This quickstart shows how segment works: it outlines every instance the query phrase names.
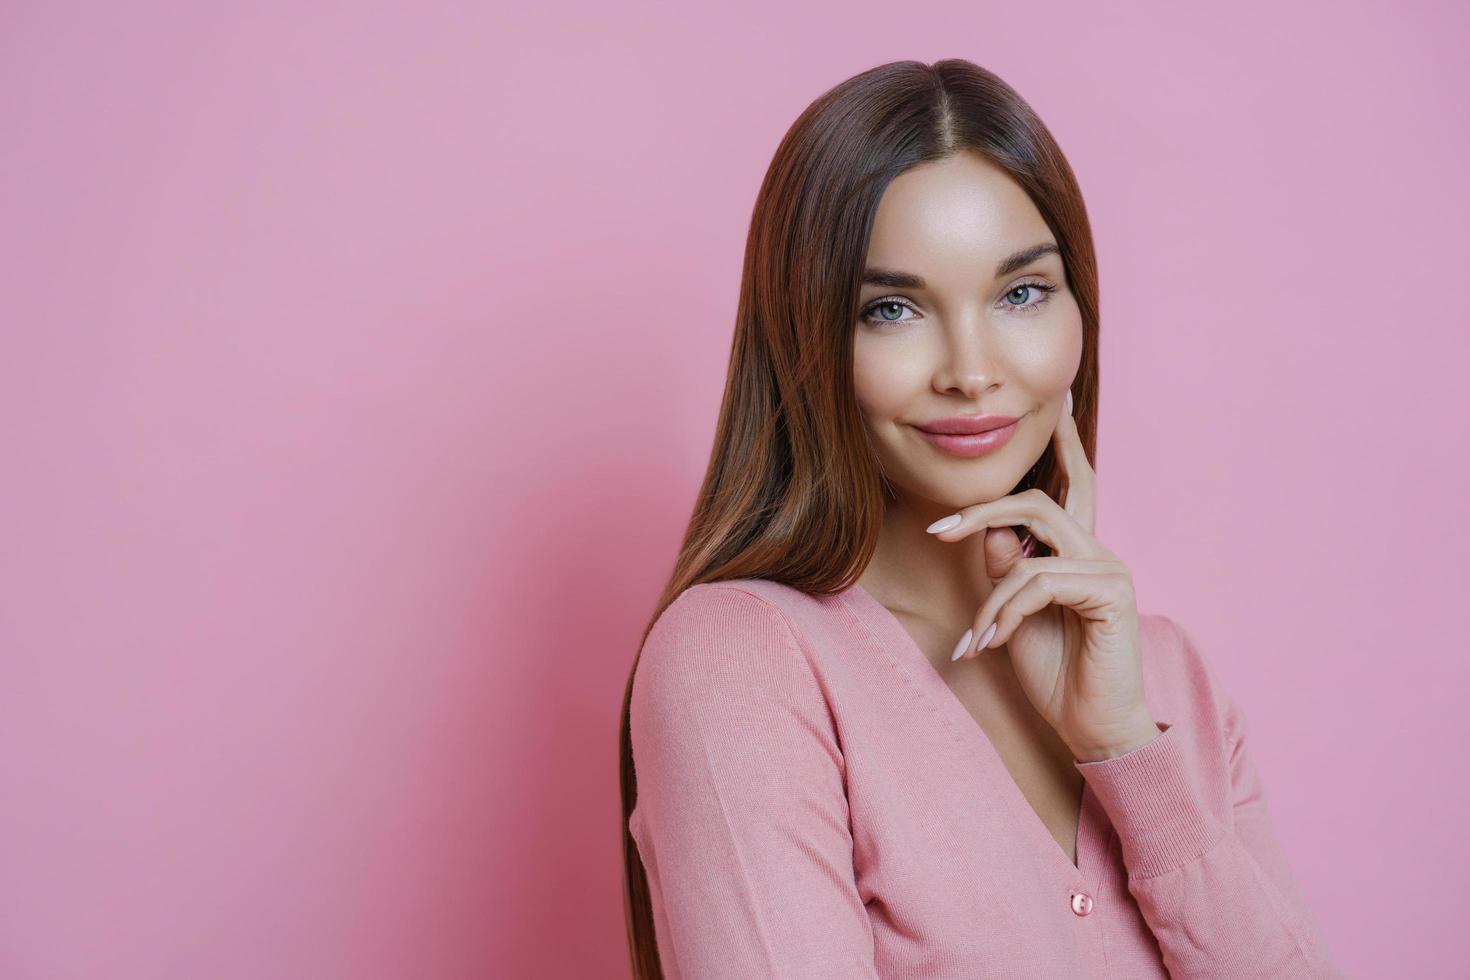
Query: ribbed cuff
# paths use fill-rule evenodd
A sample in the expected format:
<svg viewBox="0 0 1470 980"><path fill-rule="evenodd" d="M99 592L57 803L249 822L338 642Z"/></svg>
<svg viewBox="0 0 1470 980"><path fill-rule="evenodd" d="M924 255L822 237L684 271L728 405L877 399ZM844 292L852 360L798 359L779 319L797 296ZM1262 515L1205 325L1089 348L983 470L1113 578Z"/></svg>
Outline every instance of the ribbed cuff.
<svg viewBox="0 0 1470 980"><path fill-rule="evenodd" d="M1196 773L1190 772L1179 738L1170 724L1159 722L1161 734L1136 750L1109 759L1074 763L1105 810L1119 836L1130 878L1148 877L1172 871L1198 859L1218 843L1228 830L1218 815L1220 802L1209 798Z"/></svg>

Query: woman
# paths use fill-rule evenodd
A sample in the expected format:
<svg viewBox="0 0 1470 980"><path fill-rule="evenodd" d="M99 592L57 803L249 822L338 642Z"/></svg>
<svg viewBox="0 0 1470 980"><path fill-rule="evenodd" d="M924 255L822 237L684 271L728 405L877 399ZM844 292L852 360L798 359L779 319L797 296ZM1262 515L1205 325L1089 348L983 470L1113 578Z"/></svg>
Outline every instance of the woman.
<svg viewBox="0 0 1470 980"><path fill-rule="evenodd" d="M1083 201L1066 159L1028 105L998 77L964 60L892 63L857 75L814 102L785 136L761 188L750 231L729 374L709 468L671 580L646 634L623 702L622 779L630 941L637 978L1338 977L1274 837L1238 706L1221 690L1188 633L1165 615L1138 613L1128 568L1094 536L1098 314L1095 254Z"/></svg>

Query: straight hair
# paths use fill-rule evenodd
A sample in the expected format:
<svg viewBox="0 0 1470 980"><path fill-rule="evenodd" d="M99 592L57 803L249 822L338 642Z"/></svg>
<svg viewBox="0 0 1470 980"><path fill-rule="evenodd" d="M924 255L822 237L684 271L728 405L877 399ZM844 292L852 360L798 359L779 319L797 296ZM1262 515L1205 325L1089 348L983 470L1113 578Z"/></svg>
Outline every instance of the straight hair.
<svg viewBox="0 0 1470 980"><path fill-rule="evenodd" d="M1080 369L1072 386L1073 412L1089 461L1094 463L1098 393L1098 292L1094 246L1084 202L1072 170L1047 128L1019 94L992 72L961 58L926 64L908 59L871 68L826 91L803 111L783 137L758 191L747 239L727 378L707 468L671 574L640 639L638 654L657 620L678 596L695 584L742 578L770 579L814 595L829 596L852 586L870 561L893 489L882 473L857 405L853 376L853 337L870 234L881 196L891 180L916 165L971 151L1005 171L1024 189L1055 236L1082 320L1084 341ZM619 738L625 913L634 980L662 980L647 876L628 824L637 799L628 710L639 656L635 656L624 692ZM1051 444L1011 493L1037 486L1058 500L1062 477ZM1038 539L1034 554L1044 556L1051 550Z"/></svg>

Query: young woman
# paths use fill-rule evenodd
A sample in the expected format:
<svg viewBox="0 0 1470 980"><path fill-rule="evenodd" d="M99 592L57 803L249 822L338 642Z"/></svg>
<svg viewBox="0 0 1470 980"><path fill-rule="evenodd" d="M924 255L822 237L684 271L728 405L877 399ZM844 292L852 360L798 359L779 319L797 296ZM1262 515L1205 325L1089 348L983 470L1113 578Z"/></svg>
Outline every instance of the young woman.
<svg viewBox="0 0 1470 980"><path fill-rule="evenodd" d="M1099 314L1094 248L1082 197L1066 159L1031 108L998 77L964 60L886 64L850 79L812 103L784 137L760 190L750 230L729 374L708 471L671 580L650 623L625 694L621 752L627 911L636 978L1272 977L1339 977L1274 837L1240 709L1221 689L1189 634L1165 615L1138 613L1129 570L1094 534Z"/></svg>

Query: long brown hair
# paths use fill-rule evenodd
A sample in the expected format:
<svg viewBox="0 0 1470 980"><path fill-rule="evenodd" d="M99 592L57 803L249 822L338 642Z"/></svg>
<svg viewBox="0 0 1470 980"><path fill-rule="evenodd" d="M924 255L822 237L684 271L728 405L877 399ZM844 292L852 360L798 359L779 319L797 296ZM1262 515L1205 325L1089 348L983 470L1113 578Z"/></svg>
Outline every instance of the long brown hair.
<svg viewBox="0 0 1470 980"><path fill-rule="evenodd" d="M1047 128L1020 95L993 73L964 59L947 59L928 65L911 59L871 68L833 87L804 110L783 137L759 189L749 229L727 378L708 467L671 575L644 630L639 650L660 615L682 592L694 584L740 578L771 579L812 594L829 595L849 587L868 565L892 488L882 475L858 410L853 381L853 334L869 237L881 196L891 180L915 165L970 150L1003 169L1027 192L1057 240L1084 328L1082 364L1072 387L1074 414L1089 460L1094 460L1098 389L1098 296L1094 247L1084 203L1072 170ZM637 797L628 721L636 655L624 693L620 727L620 768L627 924L634 980L662 980L646 874L628 825ZM1062 487L1051 445L1012 492L1039 485L1055 499ZM1035 555L1051 553L1039 540Z"/></svg>

